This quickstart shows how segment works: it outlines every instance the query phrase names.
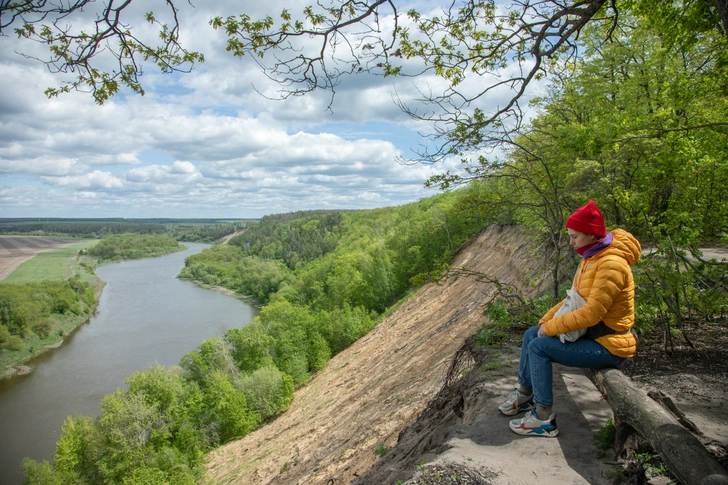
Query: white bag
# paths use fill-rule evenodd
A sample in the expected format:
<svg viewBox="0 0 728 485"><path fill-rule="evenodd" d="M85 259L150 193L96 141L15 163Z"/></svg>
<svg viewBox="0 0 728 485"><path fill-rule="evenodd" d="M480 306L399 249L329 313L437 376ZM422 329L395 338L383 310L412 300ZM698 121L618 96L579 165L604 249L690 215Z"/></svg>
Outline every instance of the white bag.
<svg viewBox="0 0 728 485"><path fill-rule="evenodd" d="M562 305L553 317L557 317L578 309L583 306L586 302L577 291L572 288L567 290L567 295ZM577 340L585 334L587 330L586 328L581 328L558 335L562 343L573 342Z"/></svg>

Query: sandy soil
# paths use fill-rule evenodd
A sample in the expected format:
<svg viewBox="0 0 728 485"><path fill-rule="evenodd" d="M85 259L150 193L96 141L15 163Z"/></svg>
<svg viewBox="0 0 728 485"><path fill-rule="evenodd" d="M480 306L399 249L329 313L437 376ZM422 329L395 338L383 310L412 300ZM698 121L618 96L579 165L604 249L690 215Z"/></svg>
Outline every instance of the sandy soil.
<svg viewBox="0 0 728 485"><path fill-rule="evenodd" d="M0 236L0 281L4 279L14 271L19 265L40 253L46 251L63 248L81 241L76 239L36 237Z"/></svg>
<svg viewBox="0 0 728 485"><path fill-rule="evenodd" d="M610 409L594 386L579 370L556 366L554 379L557 419L561 433L556 439L520 437L508 430L508 418L496 411L498 406L515 385L519 340L516 334L504 349L473 350L465 341L483 324L486 304L495 291L493 285L463 277L424 287L363 338L332 359L307 387L298 390L290 409L278 419L241 440L222 447L209 455L205 484L318 484L325 485L448 484L479 484L494 485L538 483L542 485L590 484L597 485L612 483L610 476L620 469L613 457L599 458L593 434L613 416ZM710 438L728 444L728 412L725 370L720 366L705 370L705 362L728 360L726 350L691 349L705 358L689 368L676 356L672 366L660 364L659 352L644 351L630 370L640 386L664 390ZM490 227L460 252L452 266L485 273L520 288L527 295L539 292L539 252L531 249L519 229ZM456 365L453 376L466 375L451 382L446 376L454 361ZM659 476L648 482L655 485L670 483ZM647 378L649 368L666 369ZM658 346L647 340L646 349Z"/></svg>

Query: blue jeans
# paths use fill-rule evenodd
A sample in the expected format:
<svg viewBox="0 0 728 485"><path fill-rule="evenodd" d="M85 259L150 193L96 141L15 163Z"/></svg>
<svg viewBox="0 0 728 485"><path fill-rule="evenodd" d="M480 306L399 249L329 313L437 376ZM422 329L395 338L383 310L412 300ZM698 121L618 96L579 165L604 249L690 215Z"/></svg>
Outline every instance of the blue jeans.
<svg viewBox="0 0 728 485"><path fill-rule="evenodd" d="M537 337L539 327L535 326L528 329L524 334L518 372L518 382L523 387L532 389L534 394L534 400L538 405L549 408L553 406L552 373L552 361L570 367L585 368L600 368L617 367L626 359L611 354L605 347L593 340L582 338L574 342L562 343L558 337Z"/></svg>

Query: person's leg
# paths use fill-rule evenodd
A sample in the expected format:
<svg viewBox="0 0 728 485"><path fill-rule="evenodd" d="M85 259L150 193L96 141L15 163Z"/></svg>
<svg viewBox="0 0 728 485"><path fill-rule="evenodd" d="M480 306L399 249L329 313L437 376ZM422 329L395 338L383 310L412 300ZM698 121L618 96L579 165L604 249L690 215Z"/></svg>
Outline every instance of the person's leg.
<svg viewBox="0 0 728 485"><path fill-rule="evenodd" d="M522 391L526 394L531 394L533 387L530 365L529 352L528 350L531 343L538 335L539 326L535 326L528 329L524 334L517 376L519 385Z"/></svg>
<svg viewBox="0 0 728 485"><path fill-rule="evenodd" d="M535 436L556 437L559 433L555 415L551 409L553 402L552 379L552 362L574 367L590 367L594 368L615 367L619 366L625 359L611 355L604 347L592 340L582 339L572 342L562 343L558 337L537 337L530 342L528 348L528 360L531 371L531 380L533 384L534 400L536 404L536 409L527 413L523 418L510 421L509 425L512 431L522 435Z"/></svg>
<svg viewBox="0 0 728 485"><path fill-rule="evenodd" d="M528 411L534 408L533 395L530 372L528 361L528 346L533 339L537 337L538 327L532 327L525 332L522 344L521 356L517 376L519 385L498 408L501 413L508 416L512 416L524 411Z"/></svg>
<svg viewBox="0 0 728 485"><path fill-rule="evenodd" d="M562 343L558 337L542 337L531 340L528 349L528 357L535 400L540 417L550 413L553 402L552 377L552 361L570 367L585 368L595 368L618 367L625 359L613 355L605 348L594 340L586 339L580 339L575 342Z"/></svg>

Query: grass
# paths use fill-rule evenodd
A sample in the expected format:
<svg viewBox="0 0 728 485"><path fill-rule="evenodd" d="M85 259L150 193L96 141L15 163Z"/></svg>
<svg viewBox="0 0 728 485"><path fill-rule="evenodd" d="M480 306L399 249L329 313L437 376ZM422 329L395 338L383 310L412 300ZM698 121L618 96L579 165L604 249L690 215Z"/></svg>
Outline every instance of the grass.
<svg viewBox="0 0 728 485"><path fill-rule="evenodd" d="M78 264L76 257L78 251L89 248L96 244L99 240L88 240L63 248L40 253L31 259L23 263L19 266L0 283L7 284L17 284L39 282L49 280L63 280L80 271L73 268L73 264Z"/></svg>
<svg viewBox="0 0 728 485"><path fill-rule="evenodd" d="M500 370L506 367L507 363L502 359L500 355L494 355L488 362L481 367L484 372Z"/></svg>
<svg viewBox="0 0 728 485"><path fill-rule="evenodd" d="M390 451L391 451L391 448L387 447L384 443L380 443L374 451L374 454L380 458L384 456Z"/></svg>
<svg viewBox="0 0 728 485"><path fill-rule="evenodd" d="M616 432L616 426L614 421L611 418L603 427L598 430L594 438L595 443L597 447L599 458L604 458L611 452L613 452Z"/></svg>

